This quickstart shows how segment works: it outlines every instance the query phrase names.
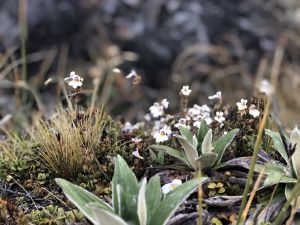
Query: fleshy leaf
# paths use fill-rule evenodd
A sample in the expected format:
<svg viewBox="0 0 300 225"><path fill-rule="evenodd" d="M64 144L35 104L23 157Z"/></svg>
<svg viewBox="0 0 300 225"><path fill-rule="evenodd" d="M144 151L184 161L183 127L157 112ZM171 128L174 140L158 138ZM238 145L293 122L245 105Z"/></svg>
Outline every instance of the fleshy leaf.
<svg viewBox="0 0 300 225"><path fill-rule="evenodd" d="M286 162L288 166L290 164L289 162L288 155L285 148L280 135L278 132L275 132L268 129L265 129L265 134L269 136L273 141L276 149L278 152Z"/></svg>
<svg viewBox="0 0 300 225"><path fill-rule="evenodd" d="M146 179L143 179L141 185L138 196L137 211L138 216L139 220L139 224L142 225L146 225L147 223L147 211L146 196L145 194L146 190L146 186L147 182Z"/></svg>
<svg viewBox="0 0 300 225"><path fill-rule="evenodd" d="M218 154L218 157L216 161L215 160L215 165L217 165L221 160L224 153L226 149L231 143L234 139L239 130L240 129L233 129L225 135L224 135L218 139L214 144L213 142L214 152Z"/></svg>
<svg viewBox="0 0 300 225"><path fill-rule="evenodd" d="M116 158L115 163L114 173L112 181L112 192L113 205L116 213L122 218L127 221L134 221L138 224L137 207L138 185L137 179L132 171L131 171L126 162L119 154Z"/></svg>
<svg viewBox="0 0 300 225"><path fill-rule="evenodd" d="M185 138L179 135L176 135L176 137L179 141L185 153L185 154L190 166L195 170L197 169L196 161L195 161L198 157L198 153L196 149L190 144L188 142Z"/></svg>
<svg viewBox="0 0 300 225"><path fill-rule="evenodd" d="M211 153L209 154L205 154L199 155L201 156L197 159L196 160L197 165L199 169L203 169L210 168L214 163L217 158L217 154L215 153Z"/></svg>
<svg viewBox="0 0 300 225"><path fill-rule="evenodd" d="M93 222L94 225L128 225L123 219L116 214L114 213L101 208L93 204L88 204L86 207L90 209L94 215L96 222Z"/></svg>
<svg viewBox="0 0 300 225"><path fill-rule="evenodd" d="M205 136L202 143L201 152L203 154L208 154L212 153L213 148L212 143L212 129L210 129Z"/></svg>
<svg viewBox="0 0 300 225"><path fill-rule="evenodd" d="M88 207L87 208L87 204L91 204L92 203L98 206L96 207L102 208L108 211L113 212L113 210L109 205L93 194L84 189L79 186L65 180L64 179L56 178L55 180L57 184L61 187L64 193L71 202L86 216L89 220L95 224L97 222L92 210Z"/></svg>
<svg viewBox="0 0 300 225"><path fill-rule="evenodd" d="M193 145L193 134L188 128L181 126L179 126L179 130L181 135L182 136L186 139L189 144Z"/></svg>
<svg viewBox="0 0 300 225"><path fill-rule="evenodd" d="M157 208L148 225L165 225L168 221L170 217L174 214L176 210L183 201L197 188L199 184L198 180L194 179L187 182L179 186L164 198L160 205ZM201 181L202 181L202 183L208 180L208 178L207 177L203 177Z"/></svg>
<svg viewBox="0 0 300 225"><path fill-rule="evenodd" d="M146 194L147 212L147 219L149 222L161 201L161 194L160 177L156 175L149 180L149 181L146 188Z"/></svg>
<svg viewBox="0 0 300 225"><path fill-rule="evenodd" d="M300 132L296 126L291 133L290 138L290 140L293 146L296 145L296 148L294 153L291 157L293 166L293 168L299 180L300 176Z"/></svg>
<svg viewBox="0 0 300 225"><path fill-rule="evenodd" d="M205 120L203 120L202 122L201 120L200 128L198 130L197 136L198 142L198 146L197 150L201 152L201 149L202 143L209 129Z"/></svg>
<svg viewBox="0 0 300 225"><path fill-rule="evenodd" d="M190 165L187 158L183 152L175 149L168 146L162 145L153 145L149 146L149 148L159 150L161 150L174 157L180 160L185 163L185 164L189 166Z"/></svg>

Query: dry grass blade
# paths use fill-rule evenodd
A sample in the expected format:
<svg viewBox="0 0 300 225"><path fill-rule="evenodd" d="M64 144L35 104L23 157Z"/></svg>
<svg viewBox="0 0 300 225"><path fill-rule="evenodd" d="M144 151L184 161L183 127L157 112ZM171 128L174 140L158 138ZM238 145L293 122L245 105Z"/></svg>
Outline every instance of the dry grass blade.
<svg viewBox="0 0 300 225"><path fill-rule="evenodd" d="M264 174L265 168L263 168L260 173L258 177L251 193L245 208L242 215L243 220L245 220L249 211L249 210L251 206L251 204L255 196L257 190L259 186L260 182L262 179Z"/></svg>

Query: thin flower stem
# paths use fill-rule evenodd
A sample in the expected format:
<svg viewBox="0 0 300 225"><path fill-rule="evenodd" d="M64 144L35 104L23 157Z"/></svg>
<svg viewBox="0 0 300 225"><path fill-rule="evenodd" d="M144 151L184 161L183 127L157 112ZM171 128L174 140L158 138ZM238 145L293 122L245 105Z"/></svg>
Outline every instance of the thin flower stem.
<svg viewBox="0 0 300 225"><path fill-rule="evenodd" d="M268 97L264 112L264 113L259 129L255 144L252 158L250 166L246 184L243 195L242 203L239 212L237 221L237 225L243 224L245 218L242 217L242 214L245 208L247 201L247 197L249 193L254 173L255 163L256 163L258 154L262 141L263 132L269 115L271 104L271 99L272 98Z"/></svg>

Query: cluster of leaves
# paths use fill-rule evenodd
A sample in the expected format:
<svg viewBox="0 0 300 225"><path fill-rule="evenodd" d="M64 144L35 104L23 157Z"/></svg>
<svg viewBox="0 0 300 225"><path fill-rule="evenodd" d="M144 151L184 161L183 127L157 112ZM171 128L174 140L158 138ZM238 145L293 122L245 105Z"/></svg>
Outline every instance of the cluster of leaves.
<svg viewBox="0 0 300 225"><path fill-rule="evenodd" d="M177 158L183 162L186 166L196 171L200 169L206 169L214 166L219 164L226 149L232 141L239 130L238 129L234 129L229 132L221 137L217 140L213 142L213 136L212 129L209 129L205 121L202 121L199 129L198 130L197 135L193 134L190 130L184 127L179 127L180 133L182 135L175 135L182 147L184 151L174 149L168 146L160 145L151 145L150 148L163 151L172 156Z"/></svg>
<svg viewBox="0 0 300 225"><path fill-rule="evenodd" d="M192 191L196 189L199 184L199 180L191 180L185 183L176 189L162 200L159 176L155 176L150 179L148 185L146 179L145 179L139 184L133 172L131 171L126 162L121 156L118 156L115 163L115 170L112 182L112 192L113 207L80 187L62 179L56 179L56 181L62 188L67 197L82 211L87 218L95 224L110 225L108 224L124 225L128 224L145 225L164 225L172 215L176 209L188 196ZM202 178L202 182L207 180L207 178Z"/></svg>

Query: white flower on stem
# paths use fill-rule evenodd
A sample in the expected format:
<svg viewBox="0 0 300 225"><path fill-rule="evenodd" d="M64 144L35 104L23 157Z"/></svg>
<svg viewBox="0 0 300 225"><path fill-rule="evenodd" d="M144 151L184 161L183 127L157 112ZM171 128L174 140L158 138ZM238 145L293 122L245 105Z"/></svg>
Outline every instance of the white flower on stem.
<svg viewBox="0 0 300 225"><path fill-rule="evenodd" d="M202 121L206 119L205 118L203 115L197 115L193 124L194 127L200 128L201 124Z"/></svg>
<svg viewBox="0 0 300 225"><path fill-rule="evenodd" d="M218 112L220 111L216 112L216 116L214 118L217 122L222 124L225 120L224 113L222 112Z"/></svg>
<svg viewBox="0 0 300 225"><path fill-rule="evenodd" d="M253 103L249 108L249 114L253 116L255 118L259 116L260 114L259 110L257 110L255 105Z"/></svg>
<svg viewBox="0 0 300 225"><path fill-rule="evenodd" d="M183 86L180 93L185 96L189 96L192 91L189 87L190 86L187 85Z"/></svg>
<svg viewBox="0 0 300 225"><path fill-rule="evenodd" d="M243 99L241 99L241 101L236 103L237 106L239 111L245 111L243 110L247 109L247 100Z"/></svg>
<svg viewBox="0 0 300 225"><path fill-rule="evenodd" d="M274 92L274 88L270 83L268 80L262 80L259 85L258 88L261 93L264 93L269 96L273 94Z"/></svg>
<svg viewBox="0 0 300 225"><path fill-rule="evenodd" d="M171 131L170 127L169 127L165 125L164 127L157 132L158 131L154 132L153 136L155 139L157 143L164 142L168 140L170 135L171 135Z"/></svg>
<svg viewBox="0 0 300 225"><path fill-rule="evenodd" d="M163 99L161 102L161 104L163 107L163 108L167 109L169 105L169 101L167 99Z"/></svg>
<svg viewBox="0 0 300 225"><path fill-rule="evenodd" d="M136 148L136 150L131 153L135 156L135 157L140 159L144 159L139 153L138 148Z"/></svg>
<svg viewBox="0 0 300 225"><path fill-rule="evenodd" d="M137 77L137 74L135 70L131 70L131 72L125 77L128 79L132 78L133 76L133 78Z"/></svg>
<svg viewBox="0 0 300 225"><path fill-rule="evenodd" d="M162 189L163 194L165 194L165 195L169 193L179 186L182 185L182 181L178 179L174 179L171 183L166 183L168 184L163 185L161 189Z"/></svg>
<svg viewBox="0 0 300 225"><path fill-rule="evenodd" d="M77 88L82 86L83 78L79 77L81 76L76 75L74 71L73 70L70 74L70 76L64 79L65 81L70 80L68 83L68 85L74 88L74 89L78 89Z"/></svg>
<svg viewBox="0 0 300 225"><path fill-rule="evenodd" d="M158 117L163 115L164 111L164 107L157 102L156 102L153 104L154 105L149 108L150 112L154 118L158 118Z"/></svg>
<svg viewBox="0 0 300 225"><path fill-rule="evenodd" d="M184 127L189 129L189 126L187 124L187 119L185 118L180 118L178 122L179 123L177 123L173 126L177 127L175 128Z"/></svg>
<svg viewBox="0 0 300 225"><path fill-rule="evenodd" d="M217 91L219 92L215 92L217 93L213 95L208 97L209 100L217 99L221 99L222 97L221 91Z"/></svg>

